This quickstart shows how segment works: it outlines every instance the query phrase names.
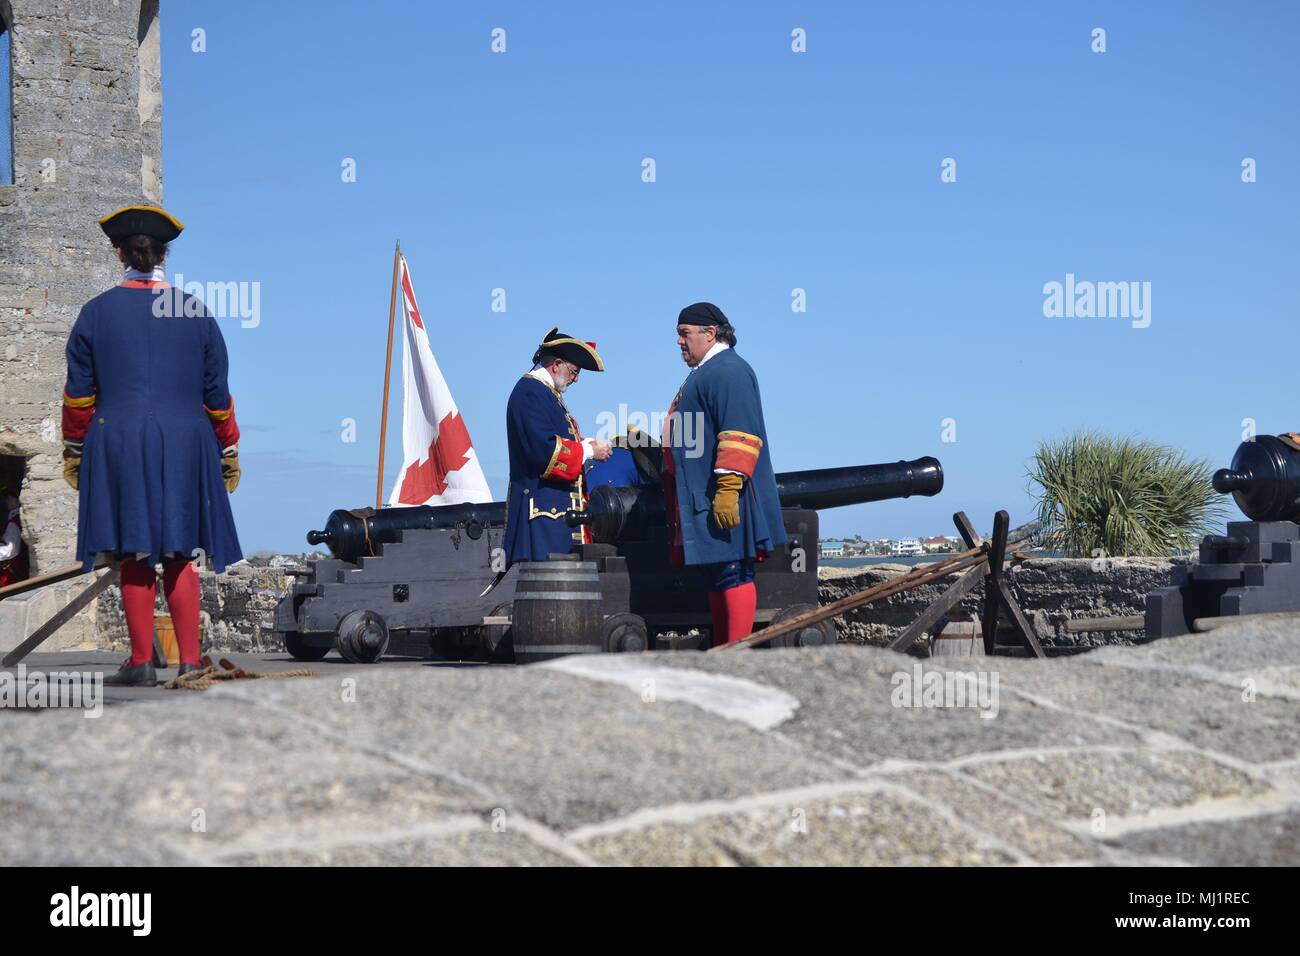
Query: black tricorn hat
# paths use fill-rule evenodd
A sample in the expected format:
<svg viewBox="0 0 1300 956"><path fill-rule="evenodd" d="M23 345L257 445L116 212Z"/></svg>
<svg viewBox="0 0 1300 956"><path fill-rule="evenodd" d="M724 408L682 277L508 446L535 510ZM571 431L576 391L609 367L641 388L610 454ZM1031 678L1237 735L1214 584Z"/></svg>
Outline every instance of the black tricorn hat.
<svg viewBox="0 0 1300 956"><path fill-rule="evenodd" d="M596 351L596 343L579 340L559 331L557 327L553 327L543 338L534 357L534 363L539 362L545 352L554 355L582 369L593 371L604 371L603 361Z"/></svg>
<svg viewBox="0 0 1300 956"><path fill-rule="evenodd" d="M117 241L133 235L147 235L165 242L170 242L179 236L184 227L180 221L159 207L136 205L122 208L99 219L99 225L110 240Z"/></svg>

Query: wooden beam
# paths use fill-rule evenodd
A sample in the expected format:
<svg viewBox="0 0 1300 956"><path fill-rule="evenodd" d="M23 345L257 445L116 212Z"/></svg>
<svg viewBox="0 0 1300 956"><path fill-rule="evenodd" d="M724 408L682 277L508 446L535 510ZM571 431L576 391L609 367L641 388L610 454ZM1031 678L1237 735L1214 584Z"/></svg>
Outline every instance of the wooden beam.
<svg viewBox="0 0 1300 956"><path fill-rule="evenodd" d="M883 582L832 603L797 616L736 641L713 647L709 652L746 648L798 630L873 602L934 581L953 573L966 570L983 562L985 557L977 549L953 555L942 561L927 565L918 565L911 571L894 580Z"/></svg>
<svg viewBox="0 0 1300 956"><path fill-rule="evenodd" d="M1037 638L1036 632L1011 593L1005 578L999 576L995 585L998 602L1006 611L1023 644L1034 657L1042 658L1046 656Z"/></svg>
<svg viewBox="0 0 1300 956"><path fill-rule="evenodd" d="M1290 621L1300 623L1300 612L1262 612L1253 614L1197 618L1192 623L1192 631L1198 633L1208 632L1240 622Z"/></svg>
<svg viewBox="0 0 1300 956"><path fill-rule="evenodd" d="M48 585L76 577L86 572L80 564L76 564L54 571L40 575L0 588L0 600Z"/></svg>
<svg viewBox="0 0 1300 956"><path fill-rule="evenodd" d="M997 623L1000 594L998 584L1001 579L1002 565L1005 555L1009 525L1009 514L1004 510L999 510L995 515L993 537L990 545L988 571L984 579L985 587L983 610L981 620L986 655L992 657L995 651Z"/></svg>
<svg viewBox="0 0 1300 956"><path fill-rule="evenodd" d="M1133 615L1097 618L1081 618L1067 619L1064 628L1067 633L1081 633L1111 631L1138 630L1145 628L1145 619L1143 615Z"/></svg>
<svg viewBox="0 0 1300 956"><path fill-rule="evenodd" d="M953 520L959 533L968 548L977 548L983 545L982 539L975 531L965 513L959 511L953 515Z"/></svg>
<svg viewBox="0 0 1300 956"><path fill-rule="evenodd" d="M961 601L963 597L979 583L985 573L982 564L970 568L937 599L910 625L887 645L889 649L900 652L906 652L915 641L937 624L939 620Z"/></svg>
<svg viewBox="0 0 1300 956"><path fill-rule="evenodd" d="M113 565L108 571L86 588L6 656L0 662L6 667L14 666L39 646L111 585L117 582L119 575L119 568Z"/></svg>

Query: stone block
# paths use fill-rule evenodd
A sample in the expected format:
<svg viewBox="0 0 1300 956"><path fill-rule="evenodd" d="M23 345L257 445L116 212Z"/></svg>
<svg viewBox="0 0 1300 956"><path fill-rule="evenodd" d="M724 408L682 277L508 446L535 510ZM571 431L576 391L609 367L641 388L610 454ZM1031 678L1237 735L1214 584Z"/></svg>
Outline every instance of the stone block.
<svg viewBox="0 0 1300 956"><path fill-rule="evenodd" d="M964 773L1001 792L1040 815L1090 826L1097 810L1109 818L1139 818L1203 801L1232 798L1257 799L1273 795L1270 784L1192 751L1147 751L1056 754L977 762L962 767Z"/></svg>
<svg viewBox="0 0 1300 956"><path fill-rule="evenodd" d="M0 651L7 652L13 649L67 605L69 600L91 583L89 577L49 586L30 592L13 596L0 601ZM96 609L93 602L62 627L40 647L46 652L74 647L94 641Z"/></svg>
<svg viewBox="0 0 1300 956"><path fill-rule="evenodd" d="M48 304L48 295L45 289L25 288L9 285L0 285L0 308L20 310L36 310L45 308Z"/></svg>
<svg viewBox="0 0 1300 956"><path fill-rule="evenodd" d="M601 863L658 866L742 865L747 866L956 866L1008 864L1016 861L1015 857L988 840L956 824L925 804L883 792L864 795L855 794L751 809L720 812L685 824L657 823L578 841L583 850Z"/></svg>

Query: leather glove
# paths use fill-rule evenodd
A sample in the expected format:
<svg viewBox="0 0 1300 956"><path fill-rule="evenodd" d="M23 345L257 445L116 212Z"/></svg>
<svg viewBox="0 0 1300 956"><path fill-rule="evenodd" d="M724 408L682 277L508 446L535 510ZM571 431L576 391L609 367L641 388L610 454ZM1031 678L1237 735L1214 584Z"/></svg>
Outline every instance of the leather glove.
<svg viewBox="0 0 1300 956"><path fill-rule="evenodd" d="M63 476L72 489L77 490L79 486L79 472L81 461L81 448L73 449L65 446L63 452L64 463L63 468Z"/></svg>
<svg viewBox="0 0 1300 956"><path fill-rule="evenodd" d="M241 473L238 452L232 452L222 456L222 476L228 493L234 493L240 481Z"/></svg>
<svg viewBox="0 0 1300 956"><path fill-rule="evenodd" d="M715 522L722 530L731 530L740 524L739 494L743 486L743 476L732 473L724 473L716 476L716 490L712 505L712 514Z"/></svg>

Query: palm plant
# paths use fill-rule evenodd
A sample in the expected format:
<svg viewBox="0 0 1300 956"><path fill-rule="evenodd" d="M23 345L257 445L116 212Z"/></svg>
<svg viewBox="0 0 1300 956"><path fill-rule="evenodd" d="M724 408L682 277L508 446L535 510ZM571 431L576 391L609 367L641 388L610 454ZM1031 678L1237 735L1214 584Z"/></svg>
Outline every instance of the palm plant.
<svg viewBox="0 0 1300 956"><path fill-rule="evenodd" d="M1209 464L1202 460L1190 460L1174 448L1139 439L1119 438L1094 432L1080 432L1059 441L1040 443L1029 473L1039 505L1039 516L1046 543L1071 557L1112 556L1155 556L1191 550L1202 536L1213 531L1228 513L1211 485Z"/></svg>

